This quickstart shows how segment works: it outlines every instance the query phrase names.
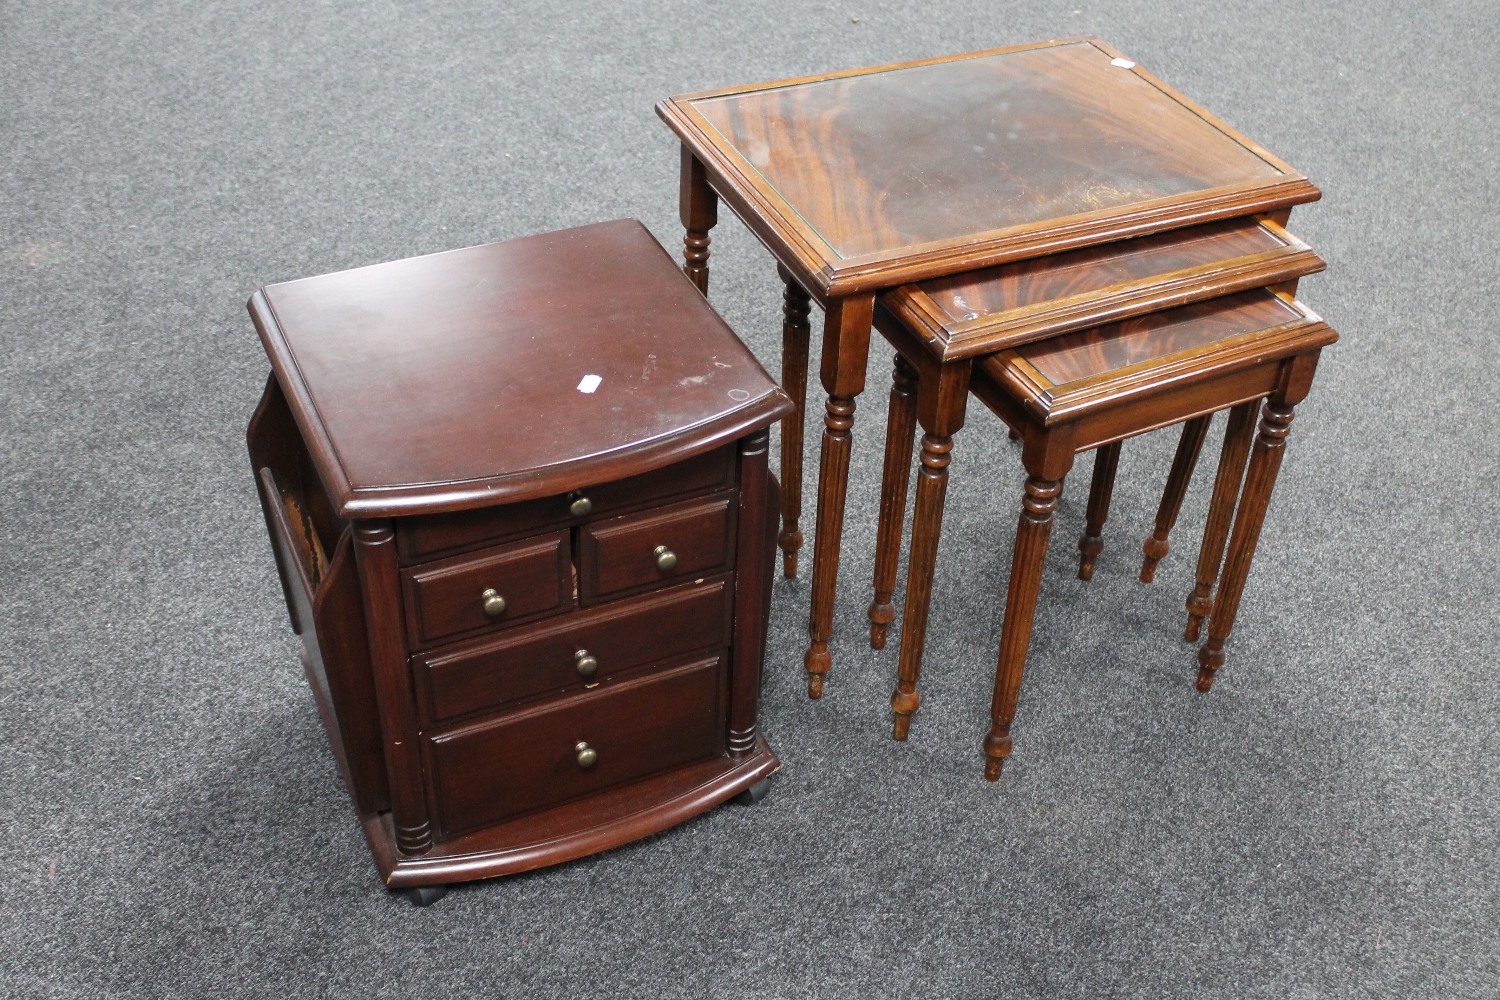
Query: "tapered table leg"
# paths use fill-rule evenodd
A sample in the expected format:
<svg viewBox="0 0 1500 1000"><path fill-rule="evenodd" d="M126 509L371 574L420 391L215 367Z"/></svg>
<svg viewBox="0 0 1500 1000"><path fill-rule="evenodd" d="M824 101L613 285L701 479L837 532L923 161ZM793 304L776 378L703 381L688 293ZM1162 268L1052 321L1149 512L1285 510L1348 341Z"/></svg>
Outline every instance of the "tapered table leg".
<svg viewBox="0 0 1500 1000"><path fill-rule="evenodd" d="M803 442L810 329L809 323L810 299L790 273L778 265L778 272L784 282L783 327L783 387L796 405L797 410L783 419L781 426L781 448L782 528L778 542L783 554L783 571L786 578L797 576L798 554L804 539L799 525L802 500L802 484Z"/></svg>
<svg viewBox="0 0 1500 1000"><path fill-rule="evenodd" d="M680 196L680 220L686 231L684 242L684 272L706 296L708 290L710 230L716 225L718 197L709 184L705 167L684 144L681 151Z"/></svg>
<svg viewBox="0 0 1500 1000"><path fill-rule="evenodd" d="M828 394L821 451L809 623L810 644L804 658L810 698L820 698L831 661L829 651L847 484L855 397L863 390L874 302L872 294L862 294L829 301L825 320L820 376Z"/></svg>
<svg viewBox="0 0 1500 1000"><path fill-rule="evenodd" d="M893 735L896 740L906 740L911 718L921 702L916 687L920 677L921 662L944 503L952 443L952 437L925 434L922 441L921 466L918 474L911 549L910 553L897 686L890 700L895 715Z"/></svg>
<svg viewBox="0 0 1500 1000"><path fill-rule="evenodd" d="M1224 659L1223 647L1232 629L1285 448L1285 441L1294 413L1293 405L1271 400L1264 407L1231 536L1221 585L1209 622L1208 638L1198 652L1199 672L1196 686L1200 692L1208 692Z"/></svg>
<svg viewBox="0 0 1500 1000"><path fill-rule="evenodd" d="M894 715L893 738L906 740L912 716L920 705L918 690L935 564L940 535L953 434L962 427L967 402L970 365L966 362L937 365L924 357L919 360L918 418L924 428L914 510L898 669L898 681L890 700Z"/></svg>
<svg viewBox="0 0 1500 1000"><path fill-rule="evenodd" d="M1087 509L1085 532L1078 542L1080 556L1078 579L1086 581L1091 580L1097 558L1103 549L1102 528L1107 519L1121 446L1121 441L1097 448Z"/></svg>
<svg viewBox="0 0 1500 1000"><path fill-rule="evenodd" d="M1255 429L1255 411L1260 401L1254 400L1235 406L1230 410L1196 571L1196 583L1186 602L1188 618L1184 639L1189 642L1198 642L1202 622L1212 610L1212 591L1218 577Z"/></svg>
<svg viewBox="0 0 1500 1000"><path fill-rule="evenodd" d="M874 574L874 597L867 613L871 623L870 646L877 650L885 648L887 627L895 616L895 609L891 601L897 576L916 421L916 389L918 376L916 371L898 352L895 356L892 388L890 396Z"/></svg>
<svg viewBox="0 0 1500 1000"><path fill-rule="evenodd" d="M1008 586L991 711L992 725L983 742L986 757L985 778L990 781L998 780L1005 760L1012 751L1011 725L1013 721L1025 666L1051 530L1063 483L1061 479L1049 479L1033 474L1026 481L1022 512L1019 519Z"/></svg>
<svg viewBox="0 0 1500 1000"><path fill-rule="evenodd" d="M1169 535L1178 517L1181 506L1211 421L1212 413L1186 421L1158 510L1153 535L1144 542L1144 557L1139 578L1142 583L1152 583L1158 562L1169 552Z"/></svg>

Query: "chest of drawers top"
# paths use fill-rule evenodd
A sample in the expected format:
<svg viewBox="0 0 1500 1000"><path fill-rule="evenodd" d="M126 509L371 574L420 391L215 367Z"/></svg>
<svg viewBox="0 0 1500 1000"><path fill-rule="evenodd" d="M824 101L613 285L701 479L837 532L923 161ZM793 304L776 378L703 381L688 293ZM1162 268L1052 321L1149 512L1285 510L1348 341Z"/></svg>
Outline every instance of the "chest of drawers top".
<svg viewBox="0 0 1500 1000"><path fill-rule="evenodd" d="M615 484L593 502L628 504L630 490L617 484L728 443L784 414L792 404L644 228L630 219L268 285L250 300L251 314L322 484L340 518L418 517L536 501L537 529L551 517L548 500L596 484ZM401 543L409 559L423 543L415 525ZM464 545L433 538L431 551ZM462 526L432 524L432 531L462 531Z"/></svg>

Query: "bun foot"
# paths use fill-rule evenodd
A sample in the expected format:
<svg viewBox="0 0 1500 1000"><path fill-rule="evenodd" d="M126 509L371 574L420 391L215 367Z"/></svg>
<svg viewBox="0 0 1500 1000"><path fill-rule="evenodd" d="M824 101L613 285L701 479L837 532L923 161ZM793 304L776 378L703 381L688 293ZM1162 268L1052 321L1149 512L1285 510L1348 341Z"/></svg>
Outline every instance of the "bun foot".
<svg viewBox="0 0 1500 1000"><path fill-rule="evenodd" d="M891 697L891 706L895 714L893 730L893 740L905 741L908 735L912 716L920 704L920 696L912 685L912 690L904 692L899 684Z"/></svg>
<svg viewBox="0 0 1500 1000"><path fill-rule="evenodd" d="M986 755L985 780L992 782L998 781L1002 772L1004 761L1011 753L1013 744L1009 731L1000 733L993 730L984 738L983 747Z"/></svg>
<svg viewBox="0 0 1500 1000"><path fill-rule="evenodd" d="M796 531L794 532L783 532L779 538L779 545L783 553L783 573L785 578L791 579L797 577L798 565L798 554L803 542L802 532Z"/></svg>
<svg viewBox="0 0 1500 1000"><path fill-rule="evenodd" d="M831 655L827 652L825 644L817 644L824 645L824 649L818 649L816 645L805 654L804 664L808 674L808 694L810 698L816 700L822 697L825 676L831 668Z"/></svg>
<svg viewBox="0 0 1500 1000"><path fill-rule="evenodd" d="M1212 648L1216 640L1211 636L1208 642L1200 648L1197 656L1200 667L1196 683L1197 690L1201 693L1208 693L1212 687L1217 670L1222 667L1225 657L1222 648Z"/></svg>
<svg viewBox="0 0 1500 1000"><path fill-rule="evenodd" d="M1142 565L1139 578L1142 583L1148 584L1153 581L1157 565L1169 550L1168 542L1164 539L1153 536L1146 540L1143 547L1145 555Z"/></svg>
<svg viewBox="0 0 1500 1000"><path fill-rule="evenodd" d="M413 906L424 908L437 902L448 894L450 886L445 884L414 887L404 890L403 893Z"/></svg>
<svg viewBox="0 0 1500 1000"><path fill-rule="evenodd" d="M868 617L871 622L870 647L874 650L885 649L888 625L895 619L895 609L893 604L875 601L869 606Z"/></svg>
<svg viewBox="0 0 1500 1000"><path fill-rule="evenodd" d="M1078 547L1080 554L1080 559L1078 571L1078 579L1085 581L1090 581L1094 573L1097 558L1104 548L1104 544L1101 535L1086 533L1079 540Z"/></svg>
<svg viewBox="0 0 1500 1000"><path fill-rule="evenodd" d="M901 714L897 713L894 718L893 733L893 740L905 742L908 737L911 718L910 714Z"/></svg>
<svg viewBox="0 0 1500 1000"><path fill-rule="evenodd" d="M756 805L766 797L770 789L770 781L768 777L757 782L735 796L734 801L738 804L744 806Z"/></svg>

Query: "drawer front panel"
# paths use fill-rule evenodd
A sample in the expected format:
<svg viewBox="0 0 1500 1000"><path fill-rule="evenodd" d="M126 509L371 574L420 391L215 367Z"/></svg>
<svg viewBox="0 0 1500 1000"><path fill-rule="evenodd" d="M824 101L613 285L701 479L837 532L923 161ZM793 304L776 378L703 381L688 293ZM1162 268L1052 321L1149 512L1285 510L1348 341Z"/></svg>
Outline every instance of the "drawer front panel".
<svg viewBox="0 0 1500 1000"><path fill-rule="evenodd" d="M402 574L408 629L412 648L419 648L464 635L519 624L572 607L572 586L568 532L560 531L485 551L481 554L451 558L406 570ZM494 590L503 600L503 609L486 600L487 591Z"/></svg>
<svg viewBox="0 0 1500 1000"><path fill-rule="evenodd" d="M618 673L647 664L666 662L696 650L727 646L731 638L733 577L720 577L697 584L688 584L579 612L502 635L413 656L416 693L424 724L434 724L473 712L545 693L561 693L608 681ZM592 673L580 673L578 651L585 651L594 661Z"/></svg>
<svg viewBox="0 0 1500 1000"><path fill-rule="evenodd" d="M445 837L612 787L676 766L723 754L725 716L722 660L715 657L572 698L543 709L518 713L497 721L427 739L426 751L438 826ZM590 766L580 765L580 742L595 755Z"/></svg>
<svg viewBox="0 0 1500 1000"><path fill-rule="evenodd" d="M566 525L570 519L567 497L553 496L525 502L438 515L404 518L398 521L398 552L403 563L410 564L441 554L469 549L500 540L534 534L547 529Z"/></svg>
<svg viewBox="0 0 1500 1000"><path fill-rule="evenodd" d="M587 525L580 529L580 597L584 605L654 587L683 578L721 572L732 567L735 537L736 491L724 491L705 498L688 501L649 512Z"/></svg>
<svg viewBox="0 0 1500 1000"><path fill-rule="evenodd" d="M655 471L581 489L575 493L590 500L590 518L692 494L734 485L735 448L730 446L712 451Z"/></svg>
<svg viewBox="0 0 1500 1000"><path fill-rule="evenodd" d="M498 541L533 534L542 530L582 522L681 497L734 485L735 449L731 446L693 457L660 470L563 494L519 503L440 515L406 518L398 521L398 550L403 564L410 564L438 555L466 550ZM586 509L575 515L572 507L578 499L587 499Z"/></svg>

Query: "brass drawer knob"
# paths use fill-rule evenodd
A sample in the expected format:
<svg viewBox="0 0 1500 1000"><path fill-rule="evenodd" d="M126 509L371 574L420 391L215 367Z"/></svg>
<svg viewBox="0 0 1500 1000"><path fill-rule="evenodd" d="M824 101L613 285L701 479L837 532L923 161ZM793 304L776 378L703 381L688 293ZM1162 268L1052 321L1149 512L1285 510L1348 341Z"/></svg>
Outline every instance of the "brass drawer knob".
<svg viewBox="0 0 1500 1000"><path fill-rule="evenodd" d="M669 572L677 566L677 556L664 545L659 545L653 551L656 567L663 572Z"/></svg>
<svg viewBox="0 0 1500 1000"><path fill-rule="evenodd" d="M483 611L488 617L497 618L506 610L506 599L494 589L490 588L483 591L481 595Z"/></svg>
<svg viewBox="0 0 1500 1000"><path fill-rule="evenodd" d="M572 516L581 517L590 513L592 509L592 504L590 499L586 496L579 496L571 502L569 509Z"/></svg>
<svg viewBox="0 0 1500 1000"><path fill-rule="evenodd" d="M594 766L598 758L597 752L584 741L579 741L575 746L576 760L580 768L588 769Z"/></svg>
<svg viewBox="0 0 1500 1000"><path fill-rule="evenodd" d="M586 678L594 675L598 666L598 660L585 649L580 649L575 652L575 667L578 674Z"/></svg>

